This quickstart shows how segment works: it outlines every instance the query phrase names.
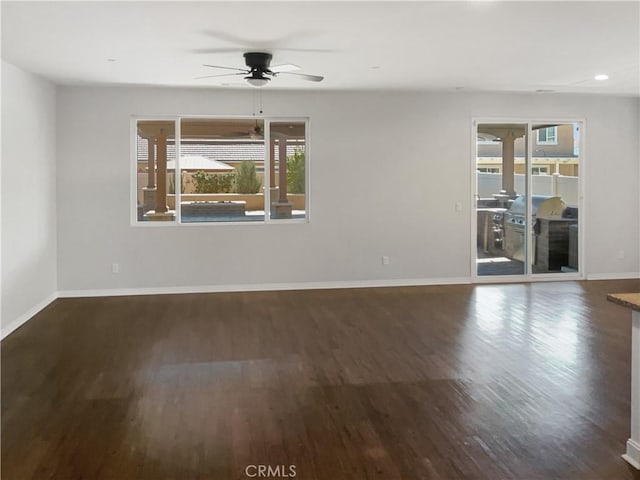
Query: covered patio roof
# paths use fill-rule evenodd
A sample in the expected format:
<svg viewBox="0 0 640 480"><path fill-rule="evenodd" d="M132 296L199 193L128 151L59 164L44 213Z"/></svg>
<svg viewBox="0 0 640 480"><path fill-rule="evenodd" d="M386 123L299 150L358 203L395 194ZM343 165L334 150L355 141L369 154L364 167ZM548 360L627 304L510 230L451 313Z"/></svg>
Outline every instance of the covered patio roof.
<svg viewBox="0 0 640 480"><path fill-rule="evenodd" d="M263 138L264 126L264 120L259 118L221 119L203 118L185 118L180 121L180 134L182 139L245 139L250 138L259 140ZM159 136L161 129L168 138L175 138L174 120L142 120L137 123L139 135L144 138ZM305 124L300 122L273 121L271 125L271 134L285 135L289 139L305 139Z"/></svg>

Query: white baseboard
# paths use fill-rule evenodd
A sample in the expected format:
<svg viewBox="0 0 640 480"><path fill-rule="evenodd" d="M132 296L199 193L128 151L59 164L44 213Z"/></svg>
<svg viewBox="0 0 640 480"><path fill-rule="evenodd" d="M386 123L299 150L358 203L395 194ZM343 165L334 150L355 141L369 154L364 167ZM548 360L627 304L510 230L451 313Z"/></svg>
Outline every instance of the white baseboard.
<svg viewBox="0 0 640 480"><path fill-rule="evenodd" d="M172 294L199 293L241 292L254 291L306 290L317 289L332 289L355 288L414 286L465 284L471 284L470 278L462 277L452 277L448 278L422 279L372 280L355 281L284 283L262 284L222 285L164 287L146 288L75 290L62 290L57 295L62 298L84 297L143 295Z"/></svg>
<svg viewBox="0 0 640 480"><path fill-rule="evenodd" d="M631 465L636 469L640 470L640 444L629 438L626 445L627 447L626 453L621 456Z"/></svg>
<svg viewBox="0 0 640 480"><path fill-rule="evenodd" d="M0 334L0 338L3 339L29 320L59 297L58 292L53 292L42 301L28 310L17 318L9 322L7 326L3 327Z"/></svg>
<svg viewBox="0 0 640 480"><path fill-rule="evenodd" d="M254 284L223 285L187 286L155 287L145 288L67 290L55 292L14 320L1 330L1 338L3 339L34 316L57 298L96 297L117 296L204 293L298 290L327 289L367 288L384 287L421 286L473 284L471 277L445 277L443 278L402 279L343 281L288 283ZM587 275L586 280L602 280L635 279L640 278L640 272L632 272L630 273L606 274L595 274Z"/></svg>
<svg viewBox="0 0 640 480"><path fill-rule="evenodd" d="M613 280L636 279L640 279L640 272L625 272L623 273L605 273L591 274L587 274L586 279L589 280Z"/></svg>

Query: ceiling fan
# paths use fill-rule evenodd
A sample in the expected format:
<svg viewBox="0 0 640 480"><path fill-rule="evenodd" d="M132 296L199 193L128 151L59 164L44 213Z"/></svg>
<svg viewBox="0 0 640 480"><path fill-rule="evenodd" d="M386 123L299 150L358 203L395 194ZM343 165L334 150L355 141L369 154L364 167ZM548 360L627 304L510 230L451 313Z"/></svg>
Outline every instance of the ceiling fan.
<svg viewBox="0 0 640 480"><path fill-rule="evenodd" d="M211 75L195 78L200 79L227 76L247 75L244 78L251 86L258 87L264 86L273 78L281 74L295 75L304 80L319 82L323 80L323 76L312 75L300 73L293 73L300 68L292 64L279 65L271 67L270 64L272 58L272 54L263 52L247 52L243 54L247 68L245 69L231 67L206 64L202 66L231 70L236 70L240 73L234 73Z"/></svg>

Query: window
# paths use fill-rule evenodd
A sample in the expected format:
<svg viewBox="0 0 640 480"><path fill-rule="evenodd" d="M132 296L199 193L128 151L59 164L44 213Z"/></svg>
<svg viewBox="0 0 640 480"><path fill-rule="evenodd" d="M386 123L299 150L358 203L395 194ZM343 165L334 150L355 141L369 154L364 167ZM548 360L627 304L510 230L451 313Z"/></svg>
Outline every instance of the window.
<svg viewBox="0 0 640 480"><path fill-rule="evenodd" d="M500 173L500 167L478 167L477 170L478 172L483 173Z"/></svg>
<svg viewBox="0 0 640 480"><path fill-rule="evenodd" d="M542 145L557 145L557 127L551 127L541 128L537 130L537 144Z"/></svg>
<svg viewBox="0 0 640 480"><path fill-rule="evenodd" d="M307 119L295 119L175 117L171 119L134 119L135 139L134 155L135 173L135 224L193 224L300 221L307 219L308 165Z"/></svg>
<svg viewBox="0 0 640 480"><path fill-rule="evenodd" d="M549 173L549 167L547 166L535 166L533 167L532 168L532 175L548 175Z"/></svg>

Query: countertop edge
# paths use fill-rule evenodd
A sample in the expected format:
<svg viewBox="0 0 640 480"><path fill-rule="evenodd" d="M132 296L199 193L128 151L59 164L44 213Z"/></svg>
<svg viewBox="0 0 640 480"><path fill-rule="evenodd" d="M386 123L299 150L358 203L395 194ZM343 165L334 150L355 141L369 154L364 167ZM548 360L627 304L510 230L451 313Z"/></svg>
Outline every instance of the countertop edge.
<svg viewBox="0 0 640 480"><path fill-rule="evenodd" d="M607 300L614 303L622 306L636 311L640 311L640 293L623 293L619 294L607 294Z"/></svg>

